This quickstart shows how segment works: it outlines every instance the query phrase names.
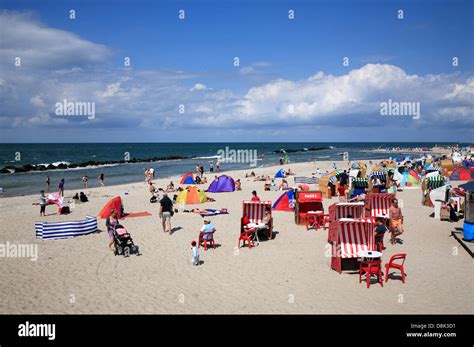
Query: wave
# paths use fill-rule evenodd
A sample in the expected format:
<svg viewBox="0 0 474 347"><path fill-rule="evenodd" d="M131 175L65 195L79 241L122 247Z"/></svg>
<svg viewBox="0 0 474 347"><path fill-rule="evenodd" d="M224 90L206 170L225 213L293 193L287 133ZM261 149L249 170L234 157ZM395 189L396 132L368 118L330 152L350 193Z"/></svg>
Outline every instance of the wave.
<svg viewBox="0 0 474 347"><path fill-rule="evenodd" d="M215 156L204 156L194 157L194 159L219 159L222 157L218 155L213 155Z"/></svg>
<svg viewBox="0 0 474 347"><path fill-rule="evenodd" d="M100 161L90 161L78 163L71 163L63 161L46 164L29 164L21 166L6 166L1 169L0 173L21 173L34 171L35 172L41 171L64 170L94 168L109 166L113 166L130 163L144 163L177 160L190 159L193 157L169 156L167 157L157 157L141 159L134 158L130 160Z"/></svg>

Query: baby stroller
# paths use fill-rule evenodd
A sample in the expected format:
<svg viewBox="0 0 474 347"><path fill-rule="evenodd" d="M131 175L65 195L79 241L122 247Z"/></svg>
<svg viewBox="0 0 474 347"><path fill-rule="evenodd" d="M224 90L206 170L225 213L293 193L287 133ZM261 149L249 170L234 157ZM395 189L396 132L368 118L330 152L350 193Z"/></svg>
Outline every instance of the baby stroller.
<svg viewBox="0 0 474 347"><path fill-rule="evenodd" d="M134 254L139 255L139 247L134 244L133 240L130 235L127 231L124 226L118 224L113 228L114 246L115 250L114 255L122 255L127 258L130 254Z"/></svg>

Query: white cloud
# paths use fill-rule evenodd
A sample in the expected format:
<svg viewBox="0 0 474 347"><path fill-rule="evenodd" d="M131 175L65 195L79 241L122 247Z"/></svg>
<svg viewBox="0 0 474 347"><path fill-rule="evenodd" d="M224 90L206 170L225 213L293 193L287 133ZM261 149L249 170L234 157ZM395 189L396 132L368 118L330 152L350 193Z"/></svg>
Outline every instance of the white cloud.
<svg viewBox="0 0 474 347"><path fill-rule="evenodd" d="M208 90L212 90L212 88L209 88L205 85L201 83L197 83L189 90L192 91L199 91Z"/></svg>
<svg viewBox="0 0 474 347"><path fill-rule="evenodd" d="M2 34L2 41L0 47L0 60L4 66L14 67L15 57L21 58L21 68L36 68L57 69L70 68L90 64L94 64L102 62L108 58L112 53L110 49L102 45L85 40L74 34L66 31L47 27L33 17L32 13L23 13L0 10L0 31Z"/></svg>
<svg viewBox="0 0 474 347"><path fill-rule="evenodd" d="M30 103L36 107L41 108L45 107L44 101L42 99L39 95L36 95L30 98Z"/></svg>
<svg viewBox="0 0 474 347"><path fill-rule="evenodd" d="M277 79L237 92L227 89L213 89L198 81L207 77L183 71L172 71L104 68L99 63L111 53L111 49L82 39L71 33L46 27L28 15L0 11L0 30L6 29L0 48L0 59L10 58L20 52L27 58L22 61L31 68L15 69L2 65L2 76L0 80L1 128L54 126L67 128L94 127L103 129L120 128L129 131L135 129L202 127L222 128L223 133L240 134L265 129L265 135L282 128L288 130L324 126L336 128L367 127L380 127L385 129L394 124L401 128L411 125L442 129L449 127L474 128L474 77L455 74L443 74L419 76L409 74L399 67L386 64L369 64L339 76L318 71L302 80ZM389 99L396 101L413 101L421 103L421 120L416 123L410 119L383 118L380 114L380 103ZM93 121L71 118L58 118L54 116L54 103L65 100L96 103L96 117ZM272 64L264 62L257 62L239 70L254 74ZM179 104L185 104L186 111L184 115L177 114ZM20 32L7 28L16 25ZM52 52L43 48L52 46ZM37 41L28 39L31 34Z"/></svg>

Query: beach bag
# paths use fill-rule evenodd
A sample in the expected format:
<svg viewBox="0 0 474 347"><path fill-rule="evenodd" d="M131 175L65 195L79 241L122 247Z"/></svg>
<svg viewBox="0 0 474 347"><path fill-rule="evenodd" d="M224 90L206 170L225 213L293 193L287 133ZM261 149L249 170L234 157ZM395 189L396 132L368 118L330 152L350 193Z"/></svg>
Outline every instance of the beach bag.
<svg viewBox="0 0 474 347"><path fill-rule="evenodd" d="M150 203L156 203L157 201L157 200L156 196L152 196L150 199Z"/></svg>
<svg viewBox="0 0 474 347"><path fill-rule="evenodd" d="M64 207L60 208L60 214L63 215L68 214L70 213L70 209L69 206L62 206Z"/></svg>

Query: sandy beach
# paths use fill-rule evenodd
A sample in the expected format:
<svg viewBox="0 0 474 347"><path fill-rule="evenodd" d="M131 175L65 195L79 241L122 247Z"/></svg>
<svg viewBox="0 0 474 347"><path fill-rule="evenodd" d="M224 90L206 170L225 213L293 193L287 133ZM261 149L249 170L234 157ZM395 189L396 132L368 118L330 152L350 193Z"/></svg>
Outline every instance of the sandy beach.
<svg viewBox="0 0 474 347"><path fill-rule="evenodd" d="M218 248L205 251L201 248L202 266L192 267L190 242L197 239L203 218L196 214L178 212L172 219L173 235L162 233L157 205L149 202L150 194L144 182L84 190L89 197L89 203L76 204L70 215L58 215L56 206L47 206L47 217L39 218L38 195L13 197L0 199L2 218L1 243L38 244L38 261L25 258L0 258L0 270L3 279L0 283L0 313L123 313L225 313L301 313L308 314L331 313L396 313L411 314L434 313L472 313L474 309L474 271L471 257L449 233L457 227L462 227L462 221L456 223L440 222L431 217L432 208L421 206L420 186L396 194L403 202L406 232L401 236L403 244L391 245L387 240L382 262L387 262L392 254L407 253L405 284L398 280L390 280L382 287L376 283L367 289L364 283L359 284L358 274L338 273L330 269L330 252L327 241L327 230L309 231L295 224L293 213L273 211L275 238L251 249L237 247L243 200L250 199L252 190L256 190L262 200L276 201L281 191L264 191L263 183L244 178L246 172L273 175L278 170L276 166L224 173L242 181L242 190L229 193L208 193L217 201L200 204L198 208L227 208L230 214L211 217L217 229L215 236ZM96 215L111 196L122 196L126 212L149 211L153 216L132 218L123 221L143 255L126 258L114 255L107 249L108 240L104 220L99 220L100 233L63 240L35 240L34 221L62 221L83 219L87 215ZM331 170L332 161L291 164L285 166L299 175L309 176L319 167L322 171ZM171 179L156 179L155 186L165 188ZM65 200L69 200L78 191L69 191L66 186ZM337 198L323 200L325 211ZM346 168L347 163L338 162L338 167ZM294 178L289 178L290 187ZM172 182L178 183L178 176Z"/></svg>

